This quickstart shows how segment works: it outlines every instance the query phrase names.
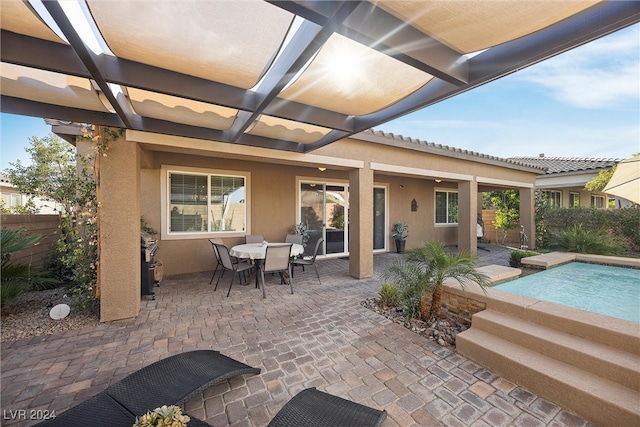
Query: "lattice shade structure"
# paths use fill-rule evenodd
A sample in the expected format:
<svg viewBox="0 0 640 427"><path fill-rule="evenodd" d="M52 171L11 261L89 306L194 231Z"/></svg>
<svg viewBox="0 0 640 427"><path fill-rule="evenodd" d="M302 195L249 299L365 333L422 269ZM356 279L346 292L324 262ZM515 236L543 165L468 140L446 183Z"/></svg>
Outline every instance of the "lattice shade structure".
<svg viewBox="0 0 640 427"><path fill-rule="evenodd" d="M640 2L584 0L486 2L482 1L232 1L164 2L85 0L76 2L4 0L0 9L1 107L3 112L119 127L149 132L300 152L307 152L425 107L611 33L640 21Z"/></svg>

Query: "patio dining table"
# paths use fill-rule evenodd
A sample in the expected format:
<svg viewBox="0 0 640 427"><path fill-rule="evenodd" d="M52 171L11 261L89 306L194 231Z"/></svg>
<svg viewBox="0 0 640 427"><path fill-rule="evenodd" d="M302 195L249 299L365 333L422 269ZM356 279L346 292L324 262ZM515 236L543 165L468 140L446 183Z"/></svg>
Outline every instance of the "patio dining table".
<svg viewBox="0 0 640 427"><path fill-rule="evenodd" d="M265 258L267 246L268 247L287 245L290 243L267 243L267 245L263 245L262 243L251 243L247 244L242 244L234 246L230 249L230 255L238 258L256 260L261 260ZM304 251L304 247L299 244L292 244L291 255L296 256L301 255Z"/></svg>
<svg viewBox="0 0 640 427"><path fill-rule="evenodd" d="M265 258L267 247L272 247L277 246L288 245L291 243L276 243L270 242L265 245L262 243L254 243L242 244L234 246L230 249L229 254L232 256L243 259L250 259L255 261L255 275L256 287L258 287L258 271L260 263ZM298 256L304 253L304 249L303 245L293 243L291 250L291 256Z"/></svg>

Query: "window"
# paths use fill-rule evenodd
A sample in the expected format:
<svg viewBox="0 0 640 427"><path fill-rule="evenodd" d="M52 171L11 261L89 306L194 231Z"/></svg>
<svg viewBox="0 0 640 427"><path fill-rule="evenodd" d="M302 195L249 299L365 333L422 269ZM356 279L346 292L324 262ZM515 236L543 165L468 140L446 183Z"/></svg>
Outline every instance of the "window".
<svg viewBox="0 0 640 427"><path fill-rule="evenodd" d="M4 201L6 206L9 207L14 207L12 208L18 207L22 205L22 197L20 193L3 193L1 196Z"/></svg>
<svg viewBox="0 0 640 427"><path fill-rule="evenodd" d="M245 232L247 223L246 195L247 175L228 173L215 173L189 172L168 170L167 177L168 195L166 229L169 235L188 234Z"/></svg>
<svg viewBox="0 0 640 427"><path fill-rule="evenodd" d="M435 204L435 220L436 224L458 224L458 193L451 191L436 191Z"/></svg>
<svg viewBox="0 0 640 427"><path fill-rule="evenodd" d="M591 206L594 208L601 209L605 207L605 200L604 196L596 196L592 195L591 198Z"/></svg>
<svg viewBox="0 0 640 427"><path fill-rule="evenodd" d="M547 203L548 207L553 208L560 208L561 206L561 192L557 191L544 191L547 196Z"/></svg>
<svg viewBox="0 0 640 427"><path fill-rule="evenodd" d="M579 207L580 205L580 200L579 193L570 192L569 195L569 207Z"/></svg>

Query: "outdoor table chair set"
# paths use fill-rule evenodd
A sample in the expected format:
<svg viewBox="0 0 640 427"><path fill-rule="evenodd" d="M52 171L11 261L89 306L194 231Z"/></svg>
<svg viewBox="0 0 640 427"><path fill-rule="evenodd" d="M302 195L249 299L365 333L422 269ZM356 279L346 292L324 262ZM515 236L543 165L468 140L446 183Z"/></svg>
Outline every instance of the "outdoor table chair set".
<svg viewBox="0 0 640 427"><path fill-rule="evenodd" d="M212 350L195 350L171 356L149 365L131 374L89 399L63 412L55 418L39 423L38 426L49 427L131 427L135 422L137 417L164 405L173 405L182 406L189 398L211 386L240 375L258 374L262 371ZM308 388L299 393L286 403L270 422L268 427L325 427L380 426L386 417L386 411L376 409L320 391L315 388ZM206 422L190 416L188 427L210 426Z"/></svg>
<svg viewBox="0 0 640 427"><path fill-rule="evenodd" d="M216 273L220 271L214 290L215 291L225 271L231 271L233 275L227 294L228 298L238 275L253 269L255 274L256 288L262 288L262 296L266 299L265 273L279 273L281 284L289 284L291 294L293 294L293 266L311 266L315 267L315 259L322 240L318 241L314 255L310 257L303 257L304 247L302 243L302 236L296 235L288 235L283 243L269 243L263 240L257 241L264 237L260 235L247 235L246 239L247 243L234 246L230 249L222 243L220 239L209 239L212 245L216 263L210 282L211 285ZM320 282L319 274L316 268L316 274Z"/></svg>

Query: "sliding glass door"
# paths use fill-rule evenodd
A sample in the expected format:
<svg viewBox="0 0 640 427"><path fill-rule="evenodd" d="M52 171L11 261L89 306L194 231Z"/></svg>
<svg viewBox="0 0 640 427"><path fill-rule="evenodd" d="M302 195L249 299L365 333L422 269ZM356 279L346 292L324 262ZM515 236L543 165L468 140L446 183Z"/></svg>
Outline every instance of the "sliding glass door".
<svg viewBox="0 0 640 427"><path fill-rule="evenodd" d="M340 255L348 253L348 187L345 185L320 182L300 182L300 221L306 225L309 231L309 238L306 249L306 253L312 252L319 238L323 238L324 242L319 253L320 255L327 254Z"/></svg>

